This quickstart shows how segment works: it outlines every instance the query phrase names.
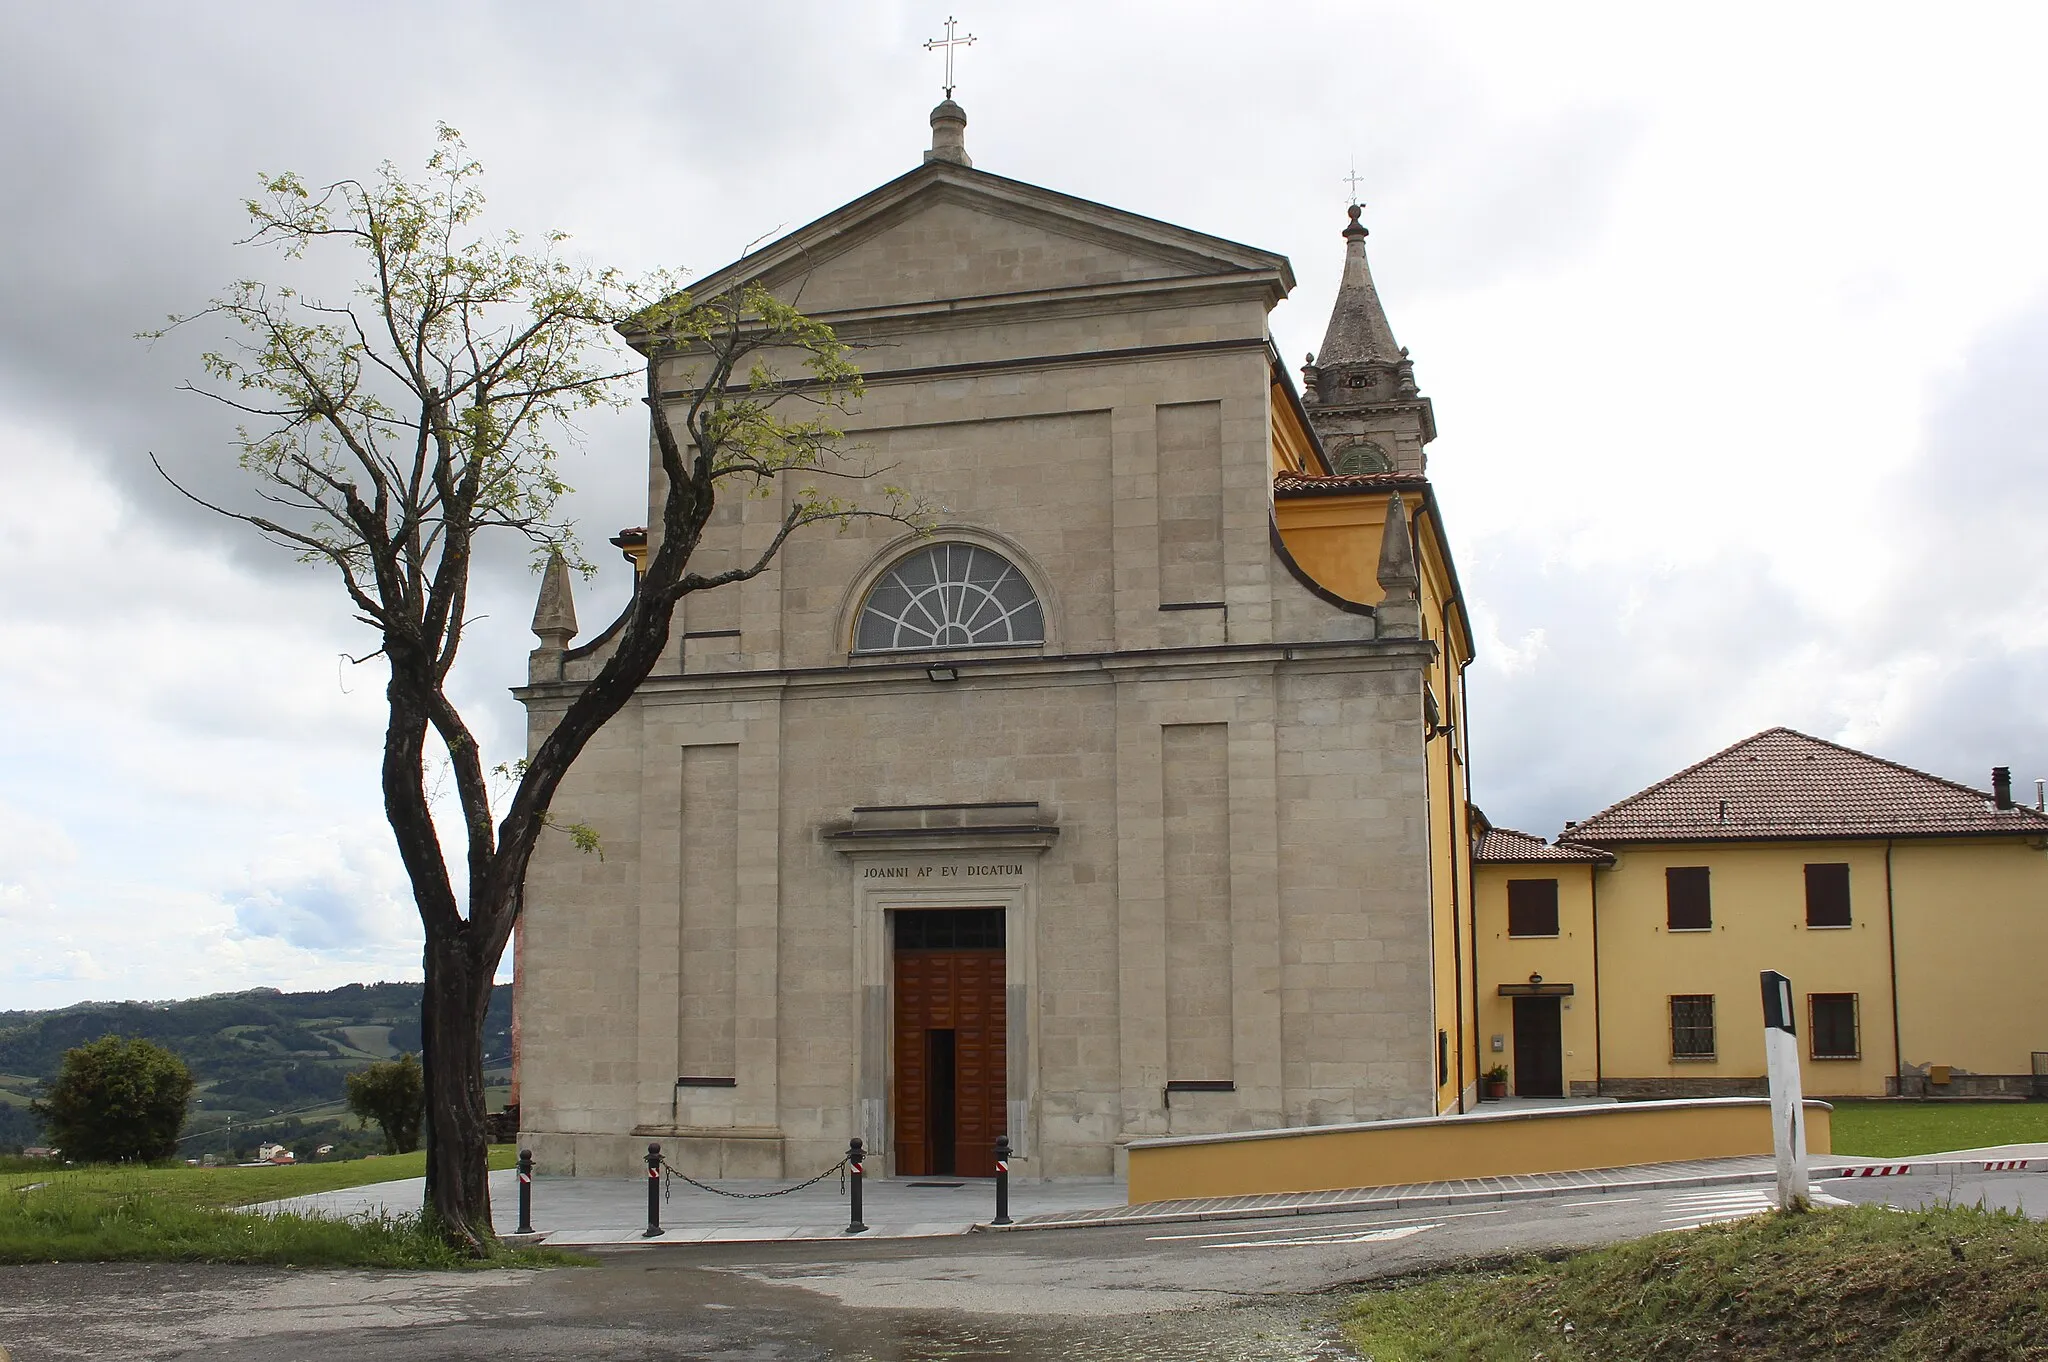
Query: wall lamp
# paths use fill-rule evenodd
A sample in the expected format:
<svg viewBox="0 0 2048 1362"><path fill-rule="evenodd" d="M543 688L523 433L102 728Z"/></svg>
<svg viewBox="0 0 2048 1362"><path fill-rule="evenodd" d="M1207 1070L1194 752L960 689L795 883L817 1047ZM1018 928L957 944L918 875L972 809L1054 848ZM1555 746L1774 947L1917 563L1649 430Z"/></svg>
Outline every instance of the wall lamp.
<svg viewBox="0 0 2048 1362"><path fill-rule="evenodd" d="M939 664L928 665L926 670L928 679L934 682L952 682L959 680L959 673L957 668L951 665Z"/></svg>

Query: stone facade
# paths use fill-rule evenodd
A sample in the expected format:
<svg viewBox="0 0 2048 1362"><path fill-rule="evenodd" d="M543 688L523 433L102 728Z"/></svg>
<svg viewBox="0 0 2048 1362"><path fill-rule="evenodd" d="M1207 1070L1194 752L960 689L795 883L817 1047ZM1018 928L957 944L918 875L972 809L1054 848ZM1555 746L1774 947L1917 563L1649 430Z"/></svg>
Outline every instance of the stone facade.
<svg viewBox="0 0 2048 1362"><path fill-rule="evenodd" d="M1293 282L1284 258L998 177L944 155L752 256L746 266L857 344L868 385L850 436L896 482L944 509L927 538L878 521L801 535L760 578L685 601L670 655L581 758L555 809L602 834L602 860L550 842L529 873L519 951L521 1139L552 1172L628 1172L651 1139L697 1176L803 1177L831 1165L858 1134L892 1172L890 915L929 908L1000 908L1005 916L1006 1116L1020 1176L1109 1175L1129 1138L1435 1114L1438 1092L1424 690L1436 644L1313 594L1275 558L1272 480L1276 392L1286 392L1265 319ZM1042 643L861 653L852 647L862 606L890 568L932 543L976 546L1021 571L1042 606ZM692 568L714 572L760 550L783 511L774 496L725 500ZM603 655L602 644L563 652L558 628L536 652L524 698L538 736Z"/></svg>

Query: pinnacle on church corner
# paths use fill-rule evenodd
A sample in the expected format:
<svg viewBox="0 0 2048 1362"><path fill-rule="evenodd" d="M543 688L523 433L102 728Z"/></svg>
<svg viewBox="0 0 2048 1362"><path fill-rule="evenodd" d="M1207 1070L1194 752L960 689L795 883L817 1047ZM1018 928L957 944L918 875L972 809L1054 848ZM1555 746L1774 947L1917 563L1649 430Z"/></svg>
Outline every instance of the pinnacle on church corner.
<svg viewBox="0 0 2048 1362"><path fill-rule="evenodd" d="M1389 494L1376 575L1385 595L1375 609L1379 635L1383 637L1418 637L1420 632L1419 571L1409 533L1405 501L1399 491Z"/></svg>
<svg viewBox="0 0 2048 1362"><path fill-rule="evenodd" d="M551 554L544 573L530 630L541 640L542 649L565 650L578 631L569 571L562 554L558 551Z"/></svg>
<svg viewBox="0 0 2048 1362"><path fill-rule="evenodd" d="M1360 223L1361 207L1354 203L1348 210L1349 222L1343 232L1347 244L1343 275L1323 343L1316 356L1316 367L1326 372L1340 366L1356 364L1401 365L1406 354L1397 344L1372 280L1364 245L1368 230Z"/></svg>

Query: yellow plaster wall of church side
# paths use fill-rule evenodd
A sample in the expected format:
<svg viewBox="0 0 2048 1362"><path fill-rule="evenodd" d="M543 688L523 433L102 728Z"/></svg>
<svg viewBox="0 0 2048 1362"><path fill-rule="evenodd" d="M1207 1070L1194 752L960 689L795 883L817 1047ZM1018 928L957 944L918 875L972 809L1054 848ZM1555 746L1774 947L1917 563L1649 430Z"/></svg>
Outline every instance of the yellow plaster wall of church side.
<svg viewBox="0 0 2048 1362"><path fill-rule="evenodd" d="M2043 961L2048 959L2048 851L2036 850L2021 839L1895 842L1892 871L1896 918L1900 1000L1899 1041L1907 1071L1945 1064L1973 1074L2028 1075L2034 1052L2048 1052L2048 989L2042 986Z"/></svg>
<svg viewBox="0 0 2048 1362"><path fill-rule="evenodd" d="M1442 611L1425 616L1425 634L1439 641L1439 653L1427 672L1431 693L1436 697L1440 722L1452 727L1432 738L1424 729L1418 737L1425 742L1429 789L1433 970L1436 1028L1446 1032L1452 1058L1438 1085L1439 1111L1456 1110L1462 1093L1470 1097L1483 1067L1474 1019L1472 968L1475 945L1471 906L1474 889L1471 847L1469 772L1464 756L1464 692L1456 669L1461 659L1443 638Z"/></svg>
<svg viewBox="0 0 2048 1362"><path fill-rule="evenodd" d="M1589 863L1541 862L1525 864L1484 863L1475 867L1478 1005L1483 1070L1502 1063L1509 1068L1511 1093L1514 1067L1514 1001L1498 996L1499 985L1528 983L1531 975L1540 975L1545 983L1574 985L1575 993L1560 1002L1563 1075L1568 1095L1574 1082L1591 1083L1598 1078L1597 998L1594 960L1595 942L1592 867ZM1508 883L1512 880L1556 880L1558 884L1558 934L1550 937L1512 937L1508 935ZM1501 1037L1501 1050L1491 1048L1495 1036Z"/></svg>
<svg viewBox="0 0 2048 1362"><path fill-rule="evenodd" d="M1283 542L1299 567L1320 585L1346 599L1371 606L1384 596L1377 580L1377 563L1386 506L1385 494L1337 497L1290 497L1276 500L1275 517Z"/></svg>
<svg viewBox="0 0 2048 1362"><path fill-rule="evenodd" d="M1269 407L1271 424L1270 471L1275 476L1285 473L1301 473L1316 466L1311 437L1302 425L1293 404L1280 384L1274 383L1270 388Z"/></svg>
<svg viewBox="0 0 2048 1362"><path fill-rule="evenodd" d="M1284 544L1299 567L1319 584L1343 598L1367 605L1376 605L1384 594L1376 577L1387 498L1385 493L1363 493L1351 496L1291 497L1276 500L1275 518ZM1411 525L1420 517L1423 529L1419 537L1420 596L1426 619L1442 620L1443 604L1455 594L1449 555L1434 517L1424 513L1425 499L1419 491L1403 494ZM1452 633L1459 640L1461 657L1470 658L1463 637L1466 630L1453 611Z"/></svg>

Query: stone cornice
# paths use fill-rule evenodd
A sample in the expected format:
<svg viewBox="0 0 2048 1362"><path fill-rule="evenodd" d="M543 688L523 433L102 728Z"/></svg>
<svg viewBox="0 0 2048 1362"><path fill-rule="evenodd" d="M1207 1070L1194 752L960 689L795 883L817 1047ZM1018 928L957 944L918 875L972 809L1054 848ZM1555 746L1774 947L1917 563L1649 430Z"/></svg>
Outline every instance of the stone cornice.
<svg viewBox="0 0 2048 1362"><path fill-rule="evenodd" d="M1208 353L1266 352L1269 343L1262 337L1243 338L1061 354L1007 357L950 364L864 372L861 381L869 389L894 383L910 383L990 372L1022 371L1080 367L1091 365L1143 362L1162 358L1179 358ZM663 390L663 401L680 401L693 395L691 390ZM1049 408L1049 414L1069 414L1069 408ZM795 390L811 384L806 381L784 385Z"/></svg>
<svg viewBox="0 0 2048 1362"><path fill-rule="evenodd" d="M634 698L647 703L687 703L785 698L806 693L864 693L965 685L1011 688L1270 674L1283 669L1303 672L1382 671L1427 664L1438 648L1428 639L1389 639L1230 645L992 658L957 652L939 652L829 667L656 674L642 683ZM558 682L512 688L514 697L528 704L570 699L582 688L582 682ZM958 680L934 682L927 673L934 665L955 669Z"/></svg>

